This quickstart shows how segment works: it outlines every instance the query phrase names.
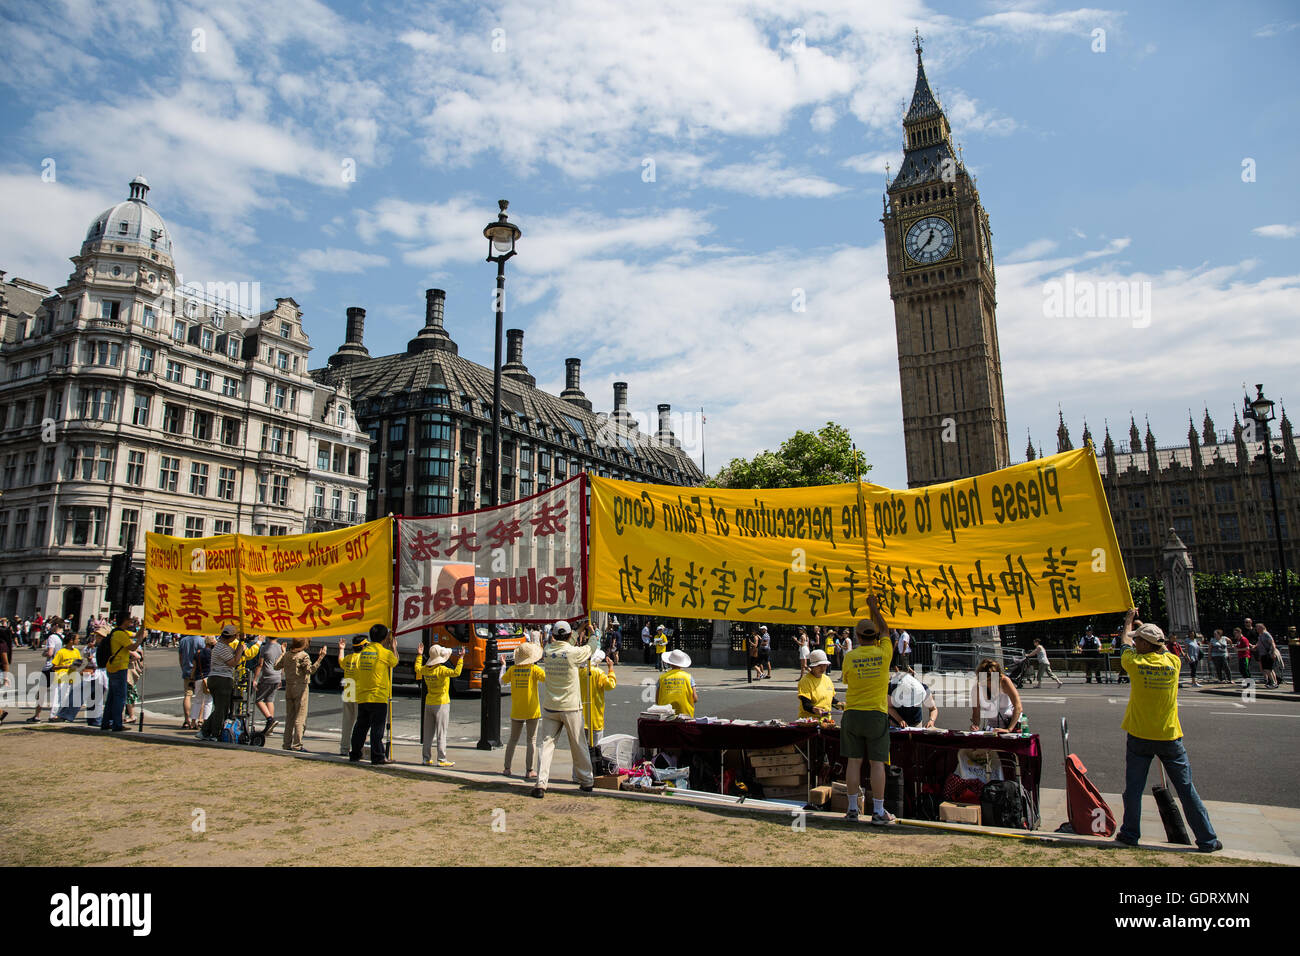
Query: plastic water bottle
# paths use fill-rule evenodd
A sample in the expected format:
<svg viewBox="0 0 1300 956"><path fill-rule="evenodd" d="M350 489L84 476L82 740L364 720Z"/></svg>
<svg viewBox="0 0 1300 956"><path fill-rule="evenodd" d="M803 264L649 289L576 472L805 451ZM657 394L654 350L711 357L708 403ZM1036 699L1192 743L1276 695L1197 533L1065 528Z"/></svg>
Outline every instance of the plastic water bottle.
<svg viewBox="0 0 1300 956"><path fill-rule="evenodd" d="M1017 727L1018 733L1023 734L1029 734L1027 715L1022 712Z"/></svg>

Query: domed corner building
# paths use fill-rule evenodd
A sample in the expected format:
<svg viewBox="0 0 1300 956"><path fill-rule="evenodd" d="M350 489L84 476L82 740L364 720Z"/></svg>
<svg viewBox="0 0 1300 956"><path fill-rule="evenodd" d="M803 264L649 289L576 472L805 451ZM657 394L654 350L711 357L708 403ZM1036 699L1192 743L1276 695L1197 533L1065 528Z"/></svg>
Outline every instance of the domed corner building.
<svg viewBox="0 0 1300 956"><path fill-rule="evenodd" d="M107 578L112 555L130 549L141 560L147 531L194 537L226 533L287 534L341 527L363 520L370 441L356 423L348 391L313 381L306 368L311 347L295 300L281 297L264 311L256 282L186 282L176 268L168 226L148 200L149 183L136 176L126 198L91 219L66 284L56 290L0 272L0 434L0 616L64 615L80 628L88 617L108 611Z"/></svg>
<svg viewBox="0 0 1300 956"><path fill-rule="evenodd" d="M317 382L349 392L354 402L357 419L373 441L366 516L448 514L478 509L491 502L493 370L462 357L444 325L445 291L426 290L425 324L402 353L372 358L363 342L365 309L348 308L345 340L324 367L311 372ZM705 476L670 428L671 405L659 403L656 432L642 432L628 407L628 383L615 382L612 411L596 412L580 386L581 359L566 358L565 387L558 397L539 389L523 360L523 330L510 329L502 368L501 469L500 503L510 502L544 490L581 472L625 480L680 485L701 485Z"/></svg>

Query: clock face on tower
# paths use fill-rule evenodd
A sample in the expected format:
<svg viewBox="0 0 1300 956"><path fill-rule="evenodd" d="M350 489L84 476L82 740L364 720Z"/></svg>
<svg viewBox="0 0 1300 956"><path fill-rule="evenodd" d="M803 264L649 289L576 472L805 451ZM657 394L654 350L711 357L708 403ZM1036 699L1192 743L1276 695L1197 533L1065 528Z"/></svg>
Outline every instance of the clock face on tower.
<svg viewBox="0 0 1300 956"><path fill-rule="evenodd" d="M908 229L905 239L905 248L909 257L917 263L926 264L938 261L946 257L953 247L955 234L953 227L946 219L938 216L928 216L917 221Z"/></svg>

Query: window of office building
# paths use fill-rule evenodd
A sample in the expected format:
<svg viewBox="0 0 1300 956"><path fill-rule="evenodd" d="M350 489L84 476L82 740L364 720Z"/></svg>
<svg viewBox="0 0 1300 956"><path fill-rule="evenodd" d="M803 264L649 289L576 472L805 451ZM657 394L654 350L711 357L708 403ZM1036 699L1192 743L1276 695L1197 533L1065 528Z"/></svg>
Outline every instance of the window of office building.
<svg viewBox="0 0 1300 956"><path fill-rule="evenodd" d="M181 363L171 360L167 360L165 368L165 377L168 382L182 383L184 374L184 367Z"/></svg>
<svg viewBox="0 0 1300 956"><path fill-rule="evenodd" d="M209 465L205 463L192 462L189 489L190 494L200 496L206 496L208 487Z"/></svg>
<svg viewBox="0 0 1300 956"><path fill-rule="evenodd" d="M271 503L282 507L287 505L290 483L288 476L280 475L273 475L272 480L271 492L272 498Z"/></svg>
<svg viewBox="0 0 1300 956"><path fill-rule="evenodd" d="M142 373L148 373L152 372L155 358L155 350L151 347L142 347L140 351L138 371Z"/></svg>
<svg viewBox="0 0 1300 956"><path fill-rule="evenodd" d="M240 383L238 379L227 376L223 376L222 395L229 397L238 397L240 390Z"/></svg>
<svg viewBox="0 0 1300 956"><path fill-rule="evenodd" d="M106 507L69 506L60 508L61 515L59 545L86 545L103 546Z"/></svg>
<svg viewBox="0 0 1300 956"><path fill-rule="evenodd" d="M126 473L126 485L139 486L143 484L143 475L145 463L145 451L131 450L128 454L128 461Z"/></svg>
<svg viewBox="0 0 1300 956"><path fill-rule="evenodd" d="M149 395L135 394L134 407L132 415L132 424L137 426L148 427L149 423L151 398Z"/></svg>
<svg viewBox="0 0 1300 956"><path fill-rule="evenodd" d="M204 530L205 518L198 516L186 516L185 538L196 538L204 536Z"/></svg>
<svg viewBox="0 0 1300 956"><path fill-rule="evenodd" d="M206 441L211 440L212 425L213 413L196 411L193 416L192 433L195 439Z"/></svg>
<svg viewBox="0 0 1300 956"><path fill-rule="evenodd" d="M236 471L234 468L224 467L220 467L218 475L218 484L217 489L218 497L223 500L233 500L235 491Z"/></svg>
<svg viewBox="0 0 1300 956"><path fill-rule="evenodd" d="M180 459L174 457L160 456L159 489L166 491L176 491L178 482Z"/></svg>
<svg viewBox="0 0 1300 956"><path fill-rule="evenodd" d="M156 513L154 531L156 533L170 536L174 535L175 525L175 518L174 514L160 513Z"/></svg>
<svg viewBox="0 0 1300 956"><path fill-rule="evenodd" d="M215 519L213 522L213 535L228 535L233 533L233 521L227 520Z"/></svg>
<svg viewBox="0 0 1300 956"><path fill-rule="evenodd" d="M164 403L162 426L164 431L170 434L180 435L183 430L184 411L183 407L169 403Z"/></svg>
<svg viewBox="0 0 1300 956"><path fill-rule="evenodd" d="M118 546L125 549L129 549L135 546L137 537L139 513L137 509L123 509L121 513L121 519L119 533Z"/></svg>
<svg viewBox="0 0 1300 956"><path fill-rule="evenodd" d="M196 388L203 390L211 390L212 372L205 370L200 370L196 369L194 384Z"/></svg>

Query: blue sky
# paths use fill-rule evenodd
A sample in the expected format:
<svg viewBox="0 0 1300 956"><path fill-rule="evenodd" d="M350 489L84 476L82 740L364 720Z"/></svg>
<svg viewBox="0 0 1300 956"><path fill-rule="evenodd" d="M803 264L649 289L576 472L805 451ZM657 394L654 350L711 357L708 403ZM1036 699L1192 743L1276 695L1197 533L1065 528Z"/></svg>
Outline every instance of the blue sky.
<svg viewBox="0 0 1300 956"><path fill-rule="evenodd" d="M0 3L0 29L10 40L1 68L0 269L53 286L63 283L88 223L143 172L173 233L177 265L187 281L259 282L264 306L283 295L300 302L320 365L341 341L346 306L367 308L366 343L373 355L399 351L422 324L425 288L447 289L447 327L467 357L490 363L493 273L480 232L504 196L524 234L509 270L507 326L525 328L525 360L544 388L561 389L565 356L583 358L583 387L599 409L612 405L612 381L628 380L630 407L648 419L660 401L673 404L678 432L698 451L698 408L707 410L708 470L832 419L850 427L882 484L905 484L895 333L879 222L885 165L901 159L901 110L914 85L913 28L922 31L927 69L991 217L997 263L999 329L1013 458L1023 457L1026 431L1052 451L1059 403L1077 443L1085 416L1095 432L1147 413L1161 445L1184 440L1188 408L1228 426L1246 383L1263 382L1272 397L1300 406L1292 385L1300 343L1300 187L1297 183L1300 15L1292 3L1183 4L1088 8L1053 3L757 2L403 4L291 2ZM1070 273L1078 283L1129 282L1148 310L1122 315L1051 314L1049 284ZM42 181L43 160L54 159L55 182Z"/></svg>

